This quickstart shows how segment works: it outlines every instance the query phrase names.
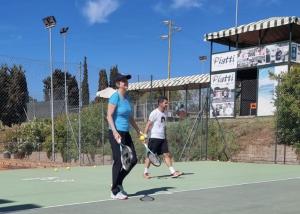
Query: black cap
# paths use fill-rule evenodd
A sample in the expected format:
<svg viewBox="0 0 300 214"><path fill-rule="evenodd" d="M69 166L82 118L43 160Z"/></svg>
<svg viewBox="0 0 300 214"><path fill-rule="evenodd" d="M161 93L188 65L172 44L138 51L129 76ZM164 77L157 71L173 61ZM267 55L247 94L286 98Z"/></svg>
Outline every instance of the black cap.
<svg viewBox="0 0 300 214"><path fill-rule="evenodd" d="M119 74L121 73L117 74L116 78L115 76L115 81L120 81L124 79L128 79L127 80L131 79L131 75L129 75Z"/></svg>

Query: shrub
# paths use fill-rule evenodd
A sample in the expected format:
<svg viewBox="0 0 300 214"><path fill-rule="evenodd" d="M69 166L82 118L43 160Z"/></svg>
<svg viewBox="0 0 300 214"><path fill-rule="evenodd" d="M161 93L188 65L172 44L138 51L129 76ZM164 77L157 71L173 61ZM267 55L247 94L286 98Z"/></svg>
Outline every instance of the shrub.
<svg viewBox="0 0 300 214"><path fill-rule="evenodd" d="M275 100L276 112L277 134L278 139L280 143L289 145L293 145L297 148L300 148L300 66L292 67L289 72L276 77L280 82L276 89L277 96Z"/></svg>

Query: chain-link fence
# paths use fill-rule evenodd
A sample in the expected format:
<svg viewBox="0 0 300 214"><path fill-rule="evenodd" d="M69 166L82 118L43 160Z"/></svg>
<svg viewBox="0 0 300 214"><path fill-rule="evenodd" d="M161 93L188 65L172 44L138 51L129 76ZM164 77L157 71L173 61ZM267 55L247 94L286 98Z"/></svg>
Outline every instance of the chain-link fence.
<svg viewBox="0 0 300 214"><path fill-rule="evenodd" d="M52 156L54 150L55 163L62 163L90 165L111 163L111 152L108 140L108 125L106 120L107 100L91 98L89 103L82 105L82 94L80 90L82 79L80 63L67 64L66 87L64 86L65 74L63 70L63 63L54 63L53 82L53 108L54 130L52 125L51 79L49 73L49 63L45 61L0 56L0 149L4 157L19 158L23 160L44 163L53 163ZM204 87L185 87L181 89L171 90L169 94L170 102L167 112L168 118L168 139L170 143L170 148L175 160L229 159L239 161L298 162L299 134L299 105L299 78L300 74L296 73L293 77L282 77L275 97L275 91L269 92L271 98L267 104L259 98L264 91L257 79L237 78L235 93L236 117L229 120L209 116L207 99L208 89ZM151 111L157 107L157 98L162 95L168 96L168 90L155 90L147 91L130 91L129 94L132 101L134 116L142 130ZM144 157L144 149L139 143L137 135L132 132L140 162ZM266 115L266 111L261 111L261 105L270 105L270 108L264 108L273 114ZM95 75L100 70L89 66L89 73ZM253 118L238 117L248 115L268 116ZM252 108L253 103L258 104ZM91 95L95 92L90 91Z"/></svg>
<svg viewBox="0 0 300 214"><path fill-rule="evenodd" d="M107 125L104 119L106 110L106 102L95 103L81 106L82 94L80 90L83 77L83 69L80 63L68 63L54 62L52 82L49 69L49 62L41 60L26 59L6 56L0 56L0 125L1 129L0 138L0 148L1 152L5 151L5 157L11 156L12 159L21 158L30 161L53 162L52 151L54 151L54 158L56 163L66 162L78 164L103 164L105 161L110 163L110 156L106 158L105 153L110 150L105 147L104 142L107 141ZM89 65L89 73L98 75L99 69ZM52 113L53 118L54 130L52 127ZM68 68L65 74L63 67ZM53 102L51 101L53 89ZM95 94L96 90L89 92Z"/></svg>

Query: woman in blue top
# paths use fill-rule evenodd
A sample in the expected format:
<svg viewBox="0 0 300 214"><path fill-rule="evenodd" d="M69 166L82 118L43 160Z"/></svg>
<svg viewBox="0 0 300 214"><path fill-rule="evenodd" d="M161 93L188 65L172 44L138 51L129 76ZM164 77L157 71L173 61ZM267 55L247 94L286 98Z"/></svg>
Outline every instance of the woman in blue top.
<svg viewBox="0 0 300 214"><path fill-rule="evenodd" d="M111 197L114 199L118 199L123 200L128 198L127 194L124 190L122 184L124 179L137 162L136 154L133 142L129 133L129 129L130 123L139 135L141 132L139 128L133 118L131 104L129 98L126 94L128 87L128 81L131 77L131 75L126 75L118 74L115 80L118 89L109 99L107 117L108 122L110 127L109 130L109 138L112 150L113 158L112 176ZM133 153L133 158L131 168L127 171L122 168L120 148L119 145L121 139L122 143L130 147Z"/></svg>

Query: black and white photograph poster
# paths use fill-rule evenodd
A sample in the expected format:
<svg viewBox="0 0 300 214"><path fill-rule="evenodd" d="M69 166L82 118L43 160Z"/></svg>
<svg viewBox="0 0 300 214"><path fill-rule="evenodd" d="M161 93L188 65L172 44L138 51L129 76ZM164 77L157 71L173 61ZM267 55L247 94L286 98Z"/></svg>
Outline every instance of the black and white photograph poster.
<svg viewBox="0 0 300 214"><path fill-rule="evenodd" d="M211 75L211 89L212 87L211 95L211 99L212 105L210 109L210 116L213 117L234 117L234 106L235 84L235 72L229 72L231 73L227 73L215 74Z"/></svg>

